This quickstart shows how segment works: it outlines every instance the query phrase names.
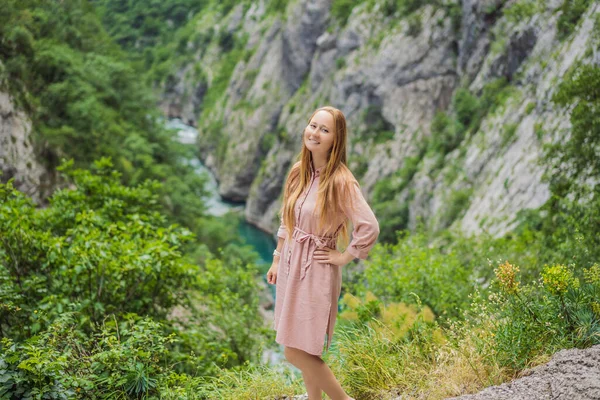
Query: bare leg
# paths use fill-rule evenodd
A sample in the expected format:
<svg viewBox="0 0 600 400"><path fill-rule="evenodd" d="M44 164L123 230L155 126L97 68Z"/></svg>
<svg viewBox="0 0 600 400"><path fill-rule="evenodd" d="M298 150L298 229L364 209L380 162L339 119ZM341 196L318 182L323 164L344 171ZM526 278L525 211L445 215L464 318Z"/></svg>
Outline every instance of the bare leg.
<svg viewBox="0 0 600 400"><path fill-rule="evenodd" d="M308 398L310 400L322 400L322 392L319 386L315 384L314 380L309 376L303 372L302 373L302 374L305 386L307 390Z"/></svg>
<svg viewBox="0 0 600 400"><path fill-rule="evenodd" d="M302 371L303 377L307 378L310 385L314 385L322 390L333 400L350 400L351 398L346 394L328 366L324 362L320 357L306 353L304 351L286 346L284 352L286 359L292 364ZM309 393L310 400L314 400L312 398ZM320 397L315 398L319 399Z"/></svg>

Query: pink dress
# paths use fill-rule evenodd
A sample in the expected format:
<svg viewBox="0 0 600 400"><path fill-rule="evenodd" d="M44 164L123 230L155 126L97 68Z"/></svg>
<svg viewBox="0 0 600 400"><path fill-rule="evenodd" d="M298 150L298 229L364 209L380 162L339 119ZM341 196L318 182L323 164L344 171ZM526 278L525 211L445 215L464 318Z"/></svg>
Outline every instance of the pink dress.
<svg viewBox="0 0 600 400"><path fill-rule="evenodd" d="M291 240L287 238L286 227L282 224L279 229L277 235L285 240L280 258L276 283L276 293L273 328L277 331L276 342L289 347L297 348L314 355L321 356L327 335L327 349L329 349L335 326L342 280L341 267L313 260L313 255L316 249L325 247L336 248L336 235L325 237L317 230L318 220L315 209L320 173L323 167L312 172L308 190L301 194L297 202L295 211L296 221ZM365 200L357 183L353 188L353 209L342 206L342 211L336 217L340 228L348 217L353 224L352 238L346 250L357 258L365 259L375 243L379 233L379 224L373 212Z"/></svg>

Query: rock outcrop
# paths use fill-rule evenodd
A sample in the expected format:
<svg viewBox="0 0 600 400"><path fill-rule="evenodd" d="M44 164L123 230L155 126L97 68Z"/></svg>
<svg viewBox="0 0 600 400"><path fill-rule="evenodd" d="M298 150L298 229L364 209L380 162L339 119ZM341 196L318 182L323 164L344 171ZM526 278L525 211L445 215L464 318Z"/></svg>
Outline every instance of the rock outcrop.
<svg viewBox="0 0 600 400"><path fill-rule="evenodd" d="M31 121L25 113L17 109L10 95L0 91L0 181L5 182L14 177L14 187L31 197L33 201L40 203L46 196L49 189L44 179L48 172L38 161L30 135L32 127Z"/></svg>
<svg viewBox="0 0 600 400"><path fill-rule="evenodd" d="M207 90L207 83L201 79L198 84L192 84L198 80L194 76L194 70L192 65L187 65L184 69L177 71L174 77L168 79L161 89L162 93L162 98L159 104L159 107L164 115L168 118L180 118L186 125L196 126L198 115L200 111L201 105Z"/></svg>
<svg viewBox="0 0 600 400"><path fill-rule="evenodd" d="M552 400L556 399L575 400L595 400L600 399L600 344L591 348L582 350L578 349L563 350L555 354L550 362L526 372L524 377L498 386L490 387L476 394L452 398L455 400Z"/></svg>

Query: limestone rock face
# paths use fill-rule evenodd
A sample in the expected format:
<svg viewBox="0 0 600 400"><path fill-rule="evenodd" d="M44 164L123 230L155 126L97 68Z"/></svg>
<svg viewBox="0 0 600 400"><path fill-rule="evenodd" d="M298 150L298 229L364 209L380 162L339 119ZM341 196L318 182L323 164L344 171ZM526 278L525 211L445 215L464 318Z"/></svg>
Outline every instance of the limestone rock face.
<svg viewBox="0 0 600 400"><path fill-rule="evenodd" d="M240 28L253 42L257 30L264 28L266 33L256 42L254 54L246 61L242 61L236 66L219 110L199 124L199 146L205 162L215 173L220 184L219 191L223 197L236 201L246 200L266 152L275 139L274 134L278 129L282 109L302 83L310 68L312 58L317 47L316 40L326 29L331 1L322 0L307 0L290 5L287 20L283 21L278 16L271 24L255 25Z"/></svg>
<svg viewBox="0 0 600 400"><path fill-rule="evenodd" d="M527 59L520 68L518 81L515 85L518 91L505 105L503 109L487 118L467 149L463 167L474 191L460 224L463 230L469 233L476 233L485 230L496 235L501 235L513 226L514 217L519 210L540 207L550 196L548 186L542 180L544 169L540 161L543 155L543 142L554 139L552 133L567 132L570 128L569 117L565 111L554 108L551 99L558 87L557 83L578 58L582 60L591 42L594 15L600 11L600 6L594 5L585 15L578 30L570 41L558 46L555 39L556 17L537 17L535 24L538 38ZM538 60L545 60L546 66L542 69ZM486 73L484 68L480 73Z"/></svg>
<svg viewBox="0 0 600 400"><path fill-rule="evenodd" d="M416 154L418 140L428 134L428 125L438 107L447 107L456 82L456 73L452 60L452 33L449 24L435 27L433 20L442 19L443 13L427 8L423 15L423 30L416 35L408 35L408 25L398 27L397 31L384 38L376 49L367 44L373 34L373 15L357 14L356 19L351 19L345 29L336 33L327 32L317 39L317 47L308 77L310 90L297 92L283 110L280 121L288 134L285 140L272 148L263 161L264 167L255 179L247 201L246 216L249 221L266 230L272 230L278 223L276 215L280 205L276 191L280 191L293 157L300 151L300 135L314 109L322 105L331 104L341 109L346 115L350 129L350 158L365 160L365 173L360 179L367 194L373 188L377 180L394 172L403 166L405 157ZM380 130L384 127L391 139L384 143L377 143L373 126ZM357 163L350 161L351 167L358 167ZM341 64L345 64L344 68L337 68Z"/></svg>
<svg viewBox="0 0 600 400"><path fill-rule="evenodd" d="M10 95L0 91L0 181L5 182L14 177L14 187L31 197L36 203L40 203L46 196L49 189L44 179L47 174L46 169L38 162L30 136L32 124L26 114L16 109Z"/></svg>
<svg viewBox="0 0 600 400"><path fill-rule="evenodd" d="M490 40L490 30L494 25L501 11L500 8L503 2L500 0L466 0L462 1L461 36L458 42L458 54L457 61L459 74L466 76L470 81L477 74L485 57L489 50Z"/></svg>
<svg viewBox="0 0 600 400"><path fill-rule="evenodd" d="M174 79L169 79L162 89L163 94L159 106L165 116L169 118L179 118L188 125L196 126L198 116L203 99L208 87L206 82L202 80L196 83L196 79L190 79L193 74L193 69L191 64L176 72Z"/></svg>
<svg viewBox="0 0 600 400"><path fill-rule="evenodd" d="M264 230L274 232L277 228L283 182L301 147L300 136L312 112L321 105L334 105L346 113L349 129L349 165L369 198L384 181L399 188L393 195L392 203L407 211L407 228L414 228L421 220L433 231L455 225L467 233L489 232L498 236L513 228L518 210L540 207L549 197L549 190L542 178L544 169L540 162L545 142L555 140L570 129L567 113L554 107L552 98L566 72L579 60L590 63L598 54L592 28L600 6L592 3L571 36L561 41L556 37L559 1L537 2L533 13L517 14L510 9L516 3L496 0L450 2L443 6L424 6L410 15L387 15L383 6L356 5L343 27L330 14L331 0L300 0L289 4L283 12L270 15L264 1L255 2L246 10L239 6L218 24L245 38L249 55L237 63L226 88L211 113L198 122L200 155L207 166L214 171L220 184L220 194L226 198L246 202L246 219ZM437 112L455 112L453 96L459 88L478 98L491 91L502 92L495 104L484 114L476 128L465 132L459 143L445 153L432 152L432 123ZM210 48L196 58L207 72L209 88L220 56L218 49Z"/></svg>

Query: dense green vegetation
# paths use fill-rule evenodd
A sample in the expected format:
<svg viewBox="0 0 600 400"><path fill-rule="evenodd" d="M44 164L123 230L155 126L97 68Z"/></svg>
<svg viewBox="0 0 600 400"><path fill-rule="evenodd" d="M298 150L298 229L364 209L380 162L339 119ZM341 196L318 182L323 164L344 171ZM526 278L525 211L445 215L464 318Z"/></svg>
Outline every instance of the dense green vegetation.
<svg viewBox="0 0 600 400"><path fill-rule="evenodd" d="M558 20L558 36L560 39L564 39L570 35L575 29L584 12L585 12L594 1L588 0L565 0L558 10L561 13Z"/></svg>
<svg viewBox="0 0 600 400"><path fill-rule="evenodd" d="M75 188L59 190L50 199L50 206L37 210L31 201L9 185L0 185L0 332L2 338L0 361L2 365L0 391L5 398L153 398L186 385L193 375L210 376L221 368L242 365L247 361L258 362L267 331L258 312L258 288L255 276L257 272L247 256L235 250L219 261L207 253L200 267L183 250L194 237L189 230L169 223L156 196L160 185L154 181L147 181L135 187L125 187L120 182L120 176L106 158L94 164L94 172L72 168L72 162L61 167Z"/></svg>
<svg viewBox="0 0 600 400"><path fill-rule="evenodd" d="M142 54L148 49L169 43L173 40L175 32L186 24L191 18L210 4L210 0L178 0L144 1L130 0L126 1L108 0L93 0L96 9L101 17L103 25L107 28L108 33L124 49ZM224 8L230 8L235 3L229 2L220 2Z"/></svg>
<svg viewBox="0 0 600 400"><path fill-rule="evenodd" d="M193 150L178 143L174 133L164 128L155 105L155 99L125 55L104 31L93 8L88 2L75 0L59 2L41 0L11 1L4 2L0 23L0 60L4 68L0 71L2 85L31 116L38 154L43 154L48 168L54 169L63 157L74 159L77 166L88 167L93 160L110 156L116 169L122 173L122 182L134 185L148 179L155 179L162 183L160 201L173 220L191 229L209 244L211 239L203 235L215 222L204 218L204 181L184 160L193 155ZM222 242L210 245L213 250L233 237L233 231L224 229L231 234Z"/></svg>

